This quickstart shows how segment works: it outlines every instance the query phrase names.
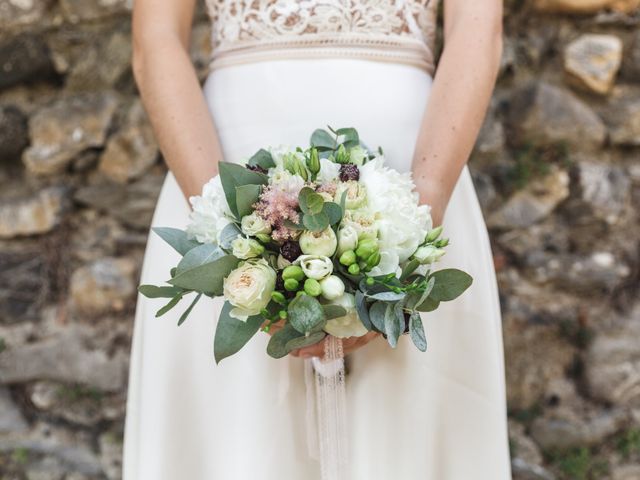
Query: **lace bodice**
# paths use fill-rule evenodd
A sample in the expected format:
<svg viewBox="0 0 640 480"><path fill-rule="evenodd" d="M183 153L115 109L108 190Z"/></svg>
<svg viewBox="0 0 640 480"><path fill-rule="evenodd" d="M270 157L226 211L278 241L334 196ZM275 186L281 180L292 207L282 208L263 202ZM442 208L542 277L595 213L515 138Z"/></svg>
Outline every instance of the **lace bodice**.
<svg viewBox="0 0 640 480"><path fill-rule="evenodd" d="M432 74L434 69L434 49L438 0L206 0L212 23L212 47L211 69L228 65L269 58L322 57L332 56L345 57L356 57L413 64Z"/></svg>

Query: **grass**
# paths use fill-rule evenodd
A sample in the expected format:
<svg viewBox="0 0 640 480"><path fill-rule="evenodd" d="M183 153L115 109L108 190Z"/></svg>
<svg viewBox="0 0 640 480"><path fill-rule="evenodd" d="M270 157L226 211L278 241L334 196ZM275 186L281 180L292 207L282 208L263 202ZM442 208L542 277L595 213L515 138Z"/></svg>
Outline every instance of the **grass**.
<svg viewBox="0 0 640 480"><path fill-rule="evenodd" d="M589 448L583 447L579 447L563 452L555 452L549 455L551 463L559 473L562 480L599 480L608 473L609 467L608 463L605 459L595 456Z"/></svg>

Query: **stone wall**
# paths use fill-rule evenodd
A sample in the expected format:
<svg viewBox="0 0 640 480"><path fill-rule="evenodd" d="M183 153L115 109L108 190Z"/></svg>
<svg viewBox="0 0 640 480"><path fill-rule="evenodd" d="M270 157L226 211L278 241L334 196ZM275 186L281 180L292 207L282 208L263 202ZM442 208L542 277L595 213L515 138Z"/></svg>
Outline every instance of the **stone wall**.
<svg viewBox="0 0 640 480"><path fill-rule="evenodd" d="M492 239L501 292L514 474L520 480L577 479L640 479L640 220L634 207L640 199L640 24L639 0L513 0L507 2L504 55L498 87L470 165ZM0 363L0 479L119 479L128 359L136 286L150 218L165 170L137 94L130 69L130 11L125 0L0 0ZM192 56L202 79L206 72L209 26L201 8L196 17Z"/></svg>

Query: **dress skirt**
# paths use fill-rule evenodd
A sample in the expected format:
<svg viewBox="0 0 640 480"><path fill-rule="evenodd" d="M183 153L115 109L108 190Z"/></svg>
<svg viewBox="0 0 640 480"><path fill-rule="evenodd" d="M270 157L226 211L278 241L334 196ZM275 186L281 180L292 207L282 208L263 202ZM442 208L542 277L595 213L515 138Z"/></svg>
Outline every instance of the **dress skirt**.
<svg viewBox="0 0 640 480"><path fill-rule="evenodd" d="M349 356L346 384L349 480L505 480L510 478L501 318L496 279L487 231L468 169L464 167L444 217L444 235L452 240L438 268L461 268L474 276L474 284L457 300L442 304L438 310L422 315L428 343L427 353L418 352L406 334L392 350L380 336ZM216 365L213 356L213 337L222 300L204 297L193 310L188 321L178 328L177 321L188 301L158 319L154 315L164 300L138 296L132 345L124 445L123 480L319 480L321 466L307 451L306 397L303 359L292 357L274 360L265 353L269 335L259 332L240 352ZM243 162L260 148L282 144L306 146L315 128L355 127L370 150L382 146L389 166L408 171L433 78L415 66L361 59L327 58L269 60L213 69L203 87L220 138L225 161ZM171 172L167 173L151 225L183 228L188 224L189 207ZM150 232L141 275L141 283L162 284L180 256L156 235Z"/></svg>

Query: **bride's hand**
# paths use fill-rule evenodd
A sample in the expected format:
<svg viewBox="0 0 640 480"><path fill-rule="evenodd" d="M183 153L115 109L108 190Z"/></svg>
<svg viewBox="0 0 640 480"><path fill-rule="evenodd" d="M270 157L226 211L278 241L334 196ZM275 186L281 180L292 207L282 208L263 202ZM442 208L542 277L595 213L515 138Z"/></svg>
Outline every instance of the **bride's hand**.
<svg viewBox="0 0 640 480"><path fill-rule="evenodd" d="M343 348L344 356L352 352L365 345L375 338L381 335L380 333L371 331L360 337L351 337L343 339ZM290 354L295 357L308 358L313 356L322 357L324 354L324 343L326 340L326 336L325 339L313 345L291 351ZM284 320L281 320L271 325L267 334L272 335L284 327Z"/></svg>
<svg viewBox="0 0 640 480"><path fill-rule="evenodd" d="M343 352L345 356L362 347L381 334L377 332L371 331L364 335L359 337L350 337L343 339L342 338ZM323 340L313 345L299 349L293 350L290 355L303 358L309 358L314 356L319 357L324 357L325 340L329 337L325 337Z"/></svg>

